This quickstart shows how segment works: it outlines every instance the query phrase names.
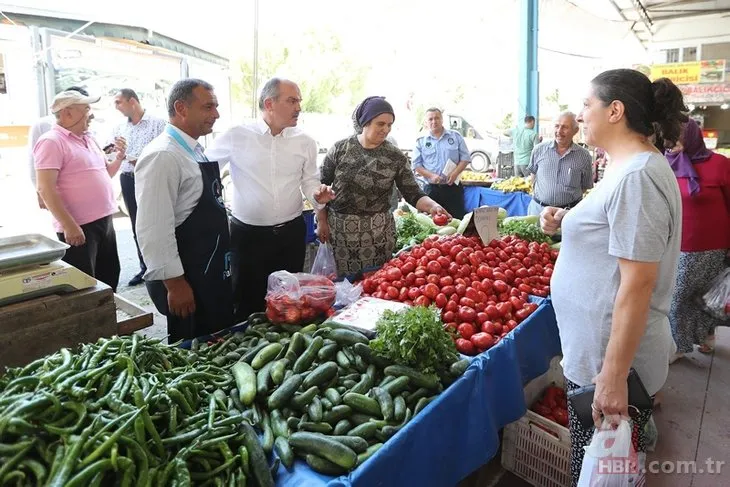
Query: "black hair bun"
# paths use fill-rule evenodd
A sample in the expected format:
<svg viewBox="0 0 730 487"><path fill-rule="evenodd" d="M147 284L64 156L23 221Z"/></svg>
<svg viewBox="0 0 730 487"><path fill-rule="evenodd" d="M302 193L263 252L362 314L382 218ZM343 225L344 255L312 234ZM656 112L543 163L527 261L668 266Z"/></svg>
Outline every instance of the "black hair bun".
<svg viewBox="0 0 730 487"><path fill-rule="evenodd" d="M682 91L668 78L660 78L652 83L652 88L654 99L654 107L650 114L650 121L658 126L658 131L666 142L676 143L679 139L681 134L681 124L687 122L688 118L687 114L689 111L684 103Z"/></svg>

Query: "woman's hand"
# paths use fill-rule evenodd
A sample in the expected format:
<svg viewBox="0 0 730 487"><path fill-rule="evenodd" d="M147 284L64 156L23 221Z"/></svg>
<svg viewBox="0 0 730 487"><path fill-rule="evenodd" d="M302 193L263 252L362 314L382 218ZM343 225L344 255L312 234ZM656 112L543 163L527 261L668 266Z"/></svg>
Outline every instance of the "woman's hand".
<svg viewBox="0 0 730 487"><path fill-rule="evenodd" d="M317 221L317 227L316 232L318 236L319 241L323 243L329 242L331 237L330 232L330 228L327 220L325 219L322 221Z"/></svg>
<svg viewBox="0 0 730 487"><path fill-rule="evenodd" d="M619 426L622 417L628 419L628 392L627 377L621 374L617 374L607 371L603 371L593 379L596 385L592 407L594 423L597 429L601 426L604 416L613 426Z"/></svg>

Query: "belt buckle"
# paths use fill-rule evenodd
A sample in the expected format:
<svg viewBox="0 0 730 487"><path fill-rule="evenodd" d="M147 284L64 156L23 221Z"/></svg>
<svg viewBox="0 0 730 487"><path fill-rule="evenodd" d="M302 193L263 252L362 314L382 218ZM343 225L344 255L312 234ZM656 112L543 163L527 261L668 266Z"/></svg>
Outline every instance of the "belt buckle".
<svg viewBox="0 0 730 487"><path fill-rule="evenodd" d="M281 230L287 224L283 223L282 224L274 225L273 227L273 231L274 235L278 235Z"/></svg>

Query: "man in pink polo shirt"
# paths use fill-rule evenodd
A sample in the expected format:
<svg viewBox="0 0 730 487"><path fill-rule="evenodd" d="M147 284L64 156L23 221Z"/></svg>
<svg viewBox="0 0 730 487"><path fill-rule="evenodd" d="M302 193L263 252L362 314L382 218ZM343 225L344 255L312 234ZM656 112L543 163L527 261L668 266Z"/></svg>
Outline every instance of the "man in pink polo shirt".
<svg viewBox="0 0 730 487"><path fill-rule="evenodd" d="M33 149L38 192L53 216L54 227L60 240L71 245L63 260L84 272L109 285L116 291L120 272L120 265L112 216L118 208L114 200L111 178L118 171L125 155L124 141L118 140L115 160L108 164L104 154L94 139L87 134L91 114L90 105L99 101L100 97L89 97L75 91L64 91L55 96L51 109L56 119L56 123L51 130L41 136Z"/></svg>

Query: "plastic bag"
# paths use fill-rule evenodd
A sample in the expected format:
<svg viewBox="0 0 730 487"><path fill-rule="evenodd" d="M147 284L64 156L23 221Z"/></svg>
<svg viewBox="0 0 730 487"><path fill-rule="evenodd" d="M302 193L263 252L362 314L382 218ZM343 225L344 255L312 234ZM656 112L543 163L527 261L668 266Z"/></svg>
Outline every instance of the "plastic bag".
<svg viewBox="0 0 730 487"><path fill-rule="evenodd" d="M730 268L726 268L713 280L707 292L702 297L702 302L707 312L722 320L727 319L730 314Z"/></svg>
<svg viewBox="0 0 730 487"><path fill-rule="evenodd" d="M319 245L317 253L315 257L311 271L311 274L324 276L332 280L337 279L337 269L333 251L329 243L326 242Z"/></svg>
<svg viewBox="0 0 730 487"><path fill-rule="evenodd" d="M344 280L335 284L336 292L336 299L335 306L340 306L345 307L355 302L359 299L363 292L361 283L354 285L348 280L344 278Z"/></svg>
<svg viewBox="0 0 730 487"><path fill-rule="evenodd" d="M579 480L578 487L633 487L644 477L640 474L639 457L633 447L631 440L632 436L631 425L628 420L622 419L617 429L613 429L608 421L604 420L602 426L596 430L590 444L586 447Z"/></svg>
<svg viewBox="0 0 730 487"><path fill-rule="evenodd" d="M328 314L335 301L336 293L334 283L326 277L311 274L301 273L292 274L286 271L277 271L269 275L266 299L266 315L271 323L280 323L297 324L309 322L321 316Z"/></svg>

